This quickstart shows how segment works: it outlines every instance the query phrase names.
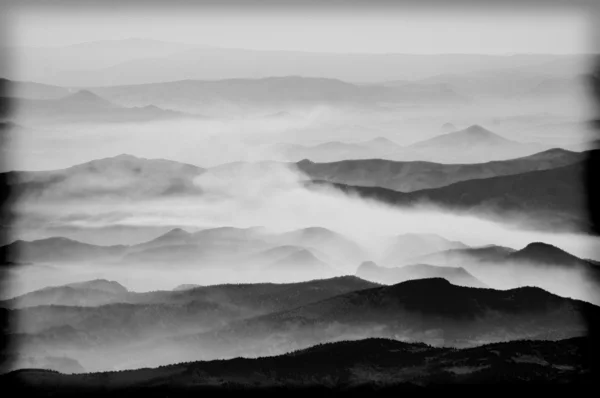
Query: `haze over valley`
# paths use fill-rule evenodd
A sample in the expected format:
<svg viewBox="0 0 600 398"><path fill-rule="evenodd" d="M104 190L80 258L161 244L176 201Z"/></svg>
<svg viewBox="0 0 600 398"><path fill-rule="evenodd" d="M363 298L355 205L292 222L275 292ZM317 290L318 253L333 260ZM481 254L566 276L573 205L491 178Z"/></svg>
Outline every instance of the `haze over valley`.
<svg viewBox="0 0 600 398"><path fill-rule="evenodd" d="M330 18L340 30L339 51L324 49L332 38L325 34L320 44L311 32L301 40L289 29L280 27L281 40L265 36L246 46L263 28L233 12L249 24L247 32L206 34L215 27L202 17L192 25L180 14L181 27L164 15L174 30L170 33L133 15L130 27L117 17L113 33L101 28L104 16L83 15L87 28L69 12L56 17L56 31L46 36L34 22L41 14L24 10L15 24L12 66L1 70L3 90L1 176L9 193L1 247L4 276L0 310L8 320L9 350L2 354L2 378L97 387L101 371L115 388L152 385L225 386L238 382L245 386L304 385L383 383L487 382L523 371L526 379L571 380L586 372L577 363L589 323L600 321L600 246L589 213L587 162L599 152L590 80L591 51L552 53L534 35L519 42L498 36L492 28L472 28L473 17L453 15L451 21L490 41L483 47L451 30L432 30L450 51L417 52L404 38L423 35L422 48L429 46L424 25L405 24L376 13L364 18L401 38L378 51L367 51L357 38L355 51L342 50L354 34L345 14ZM547 37L568 39L549 16L539 17ZM291 375L276 367L303 362L311 369ZM77 44L60 25L80 28L82 41ZM338 370L322 359L330 354L343 358ZM278 24L288 19L267 13L259 18ZM511 55L500 43L528 48ZM363 31L376 44L381 33L377 29ZM514 19L515 32L523 27Z"/></svg>

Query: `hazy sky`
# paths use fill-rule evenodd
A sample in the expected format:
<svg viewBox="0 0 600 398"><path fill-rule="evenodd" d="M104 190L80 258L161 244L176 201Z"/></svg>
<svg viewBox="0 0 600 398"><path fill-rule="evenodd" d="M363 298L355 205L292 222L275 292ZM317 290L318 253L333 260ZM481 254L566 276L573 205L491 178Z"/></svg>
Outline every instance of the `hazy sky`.
<svg viewBox="0 0 600 398"><path fill-rule="evenodd" d="M101 40L138 37L215 46L255 49L331 52L470 53L575 53L588 51L590 22L584 12L573 10L493 10L431 9L376 8L324 10L318 12L313 9L297 10L263 9L197 8L173 10L149 8L127 9L119 12L96 9L79 8L50 10L33 8L13 12L10 19L9 40L11 45L54 46Z"/></svg>

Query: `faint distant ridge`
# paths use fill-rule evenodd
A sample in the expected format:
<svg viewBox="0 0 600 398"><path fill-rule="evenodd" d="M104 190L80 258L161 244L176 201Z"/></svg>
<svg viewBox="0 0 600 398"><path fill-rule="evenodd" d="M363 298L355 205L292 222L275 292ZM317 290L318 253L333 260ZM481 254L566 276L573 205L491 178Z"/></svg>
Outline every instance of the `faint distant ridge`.
<svg viewBox="0 0 600 398"><path fill-rule="evenodd" d="M264 272L276 276L292 277L309 275L313 278L329 278L337 276L338 272L327 264L318 258L307 249L300 249L282 258L276 260L264 268Z"/></svg>
<svg viewBox="0 0 600 398"><path fill-rule="evenodd" d="M100 104L98 103L107 104L111 104L111 102L96 94L88 90L84 89L76 92L72 94L67 95L61 100L83 103L89 103Z"/></svg>
<svg viewBox="0 0 600 398"><path fill-rule="evenodd" d="M449 133L457 130L456 126L454 124L447 122L449 123L444 123L441 127L441 131L444 133Z"/></svg>
<svg viewBox="0 0 600 398"><path fill-rule="evenodd" d="M129 37L131 38L119 39L109 39L103 40L82 42L61 46L63 48L86 48L90 49L97 48L95 49L106 48L117 48L121 47L130 48L131 46L140 47L172 46L178 46L182 48L209 48L212 47L204 44L190 44L178 42L172 42L164 40L160 40L141 37Z"/></svg>
<svg viewBox="0 0 600 398"><path fill-rule="evenodd" d="M449 145L449 147L457 146L459 144L504 144L513 142L487 129L480 125L476 124L465 129L451 132L420 142L410 145L410 147L419 148L424 148L433 145Z"/></svg>
<svg viewBox="0 0 600 398"><path fill-rule="evenodd" d="M214 80L238 77L260 77L294 75L316 75L364 83L377 81L384 82L403 80L399 85L413 85L415 80L429 78L447 74L467 75L521 67L529 76L548 65L563 71L574 71L573 58L581 59L582 55L572 56L541 54L498 55L484 54L413 54L383 53L345 53L260 50L228 48L202 48L198 45L189 45L182 43L163 43L139 41L129 39L120 41L107 41L64 46L55 50L64 54L51 54L52 61L64 61L65 56L74 59L90 53L95 59L81 61L83 67L79 70L54 74L44 73L43 67L36 68L35 73L39 77L38 81L68 86L112 86L126 84L141 84L173 81L177 79L193 79ZM106 60L94 53L100 49L112 55ZM223 68L223 59L236 59L236 62ZM431 83L452 84L453 80L439 80Z"/></svg>
<svg viewBox="0 0 600 398"><path fill-rule="evenodd" d="M34 83L13 82L11 86L15 88L9 92L11 102L17 111L11 117L18 122L24 121L28 125L34 125L46 126L58 123L105 122L111 123L129 121L138 121L161 120L179 118L193 119L206 118L202 115L190 114L160 107L153 104L144 103L139 106L130 106L125 104L117 98L110 98L94 89L80 89L74 92L70 89L60 87L52 88Z"/></svg>

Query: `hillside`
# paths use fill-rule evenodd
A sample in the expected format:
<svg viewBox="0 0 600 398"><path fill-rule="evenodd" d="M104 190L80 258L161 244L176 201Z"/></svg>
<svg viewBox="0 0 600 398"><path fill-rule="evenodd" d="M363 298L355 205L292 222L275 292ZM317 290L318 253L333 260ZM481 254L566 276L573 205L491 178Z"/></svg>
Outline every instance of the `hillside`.
<svg viewBox="0 0 600 398"><path fill-rule="evenodd" d="M558 149L552 149L524 157L515 159L471 164L444 164L418 161L410 162L395 161L382 159L346 160L328 163L316 163L309 160L303 160L296 163L298 169L314 180L320 180L350 185L385 188L405 192L442 187L461 181L519 174L527 172L552 169L576 163L585 160L585 154ZM351 159L358 156L346 156Z"/></svg>
<svg viewBox="0 0 600 398"><path fill-rule="evenodd" d="M386 265L397 265L407 259L443 250L462 248L467 248L468 246L461 242L456 241L452 241L435 234L427 234L408 233L401 234L390 239L387 248L379 261Z"/></svg>
<svg viewBox="0 0 600 398"><path fill-rule="evenodd" d="M419 142L409 145L406 149L417 151L421 159L443 163L476 163L494 160L511 159L530 155L550 149L548 146L536 143L526 143L507 139L479 125L473 125L465 129L444 134Z"/></svg>
<svg viewBox="0 0 600 398"><path fill-rule="evenodd" d="M358 268L356 274L358 277L375 282L389 284L395 284L410 280L434 278L442 278L454 285L478 288L486 288L487 286L468 272L463 267L446 267L434 266L426 264L414 264L401 267L381 267L371 262L364 262Z"/></svg>
<svg viewBox="0 0 600 398"><path fill-rule="evenodd" d="M316 187L322 184L333 186L345 192L357 194L362 197L372 199L393 205L406 206L421 204L428 204L451 210L466 212L501 221L509 221L522 223L524 227L551 228L558 230L585 231L589 222L587 211L587 196L583 180L585 167L581 161L580 163L548 170L536 171L513 175L463 181L439 188L422 190L405 193L383 188L363 187L315 181L306 185Z"/></svg>
<svg viewBox="0 0 600 398"><path fill-rule="evenodd" d="M19 387L14 391L40 392L51 387L61 393L91 393L102 391L111 393L134 394L163 393L169 395L187 392L247 390L248 391L281 393L293 390L305 392L342 392L381 393L420 390L445 384L486 384L490 385L535 383L554 384L591 383L590 364L586 355L587 340L582 337L554 342L533 341L529 340L492 344L470 349L452 350L383 339L369 339L317 345L307 349L282 355L252 359L237 358L224 361L191 362L150 369L82 375L68 375L35 369L26 369L0 376L3 385Z"/></svg>
<svg viewBox="0 0 600 398"><path fill-rule="evenodd" d="M401 339L405 341L417 341L439 346L470 347L486 343L529 338L558 339L585 335L586 325L581 314L583 310L596 319L600 314L598 306L557 296L538 288L528 287L506 290L481 289L456 286L441 278L408 281L394 285L362 290L338 296L292 309L234 322L223 328L199 334L174 338L160 341L172 352L171 359L184 357L190 360L195 356L204 358L275 355L325 342L374 337Z"/></svg>
<svg viewBox="0 0 600 398"><path fill-rule="evenodd" d="M144 354L144 344L168 352L169 348L160 344L160 339L186 333L198 333L225 326L232 321L289 309L353 291L381 286L353 276L335 278L284 284L265 283L251 284L233 284L193 287L182 290L171 290L139 293L133 292L99 298L111 298L101 303L95 295L96 302L91 302L89 296L96 291L81 288L77 289L69 285L33 292L2 304L12 309L2 309L2 315L6 317L11 333L8 337L20 344L20 353L34 357L41 355L66 355L76 360L89 371L128 367L133 358L140 363L149 363L158 359L151 350ZM74 290L87 294L87 302L71 294ZM93 352L100 349L108 355L99 359ZM62 299L47 302L51 296Z"/></svg>
<svg viewBox="0 0 600 398"><path fill-rule="evenodd" d="M202 168L187 164L161 159L146 159L126 154L122 154L117 156L95 160L64 169L39 172L9 172L4 175L12 189L11 195L21 200L45 200L84 199L92 197L103 197L125 199L131 199L150 198L159 196L199 194L201 190L192 182L194 178L204 172Z"/></svg>
<svg viewBox="0 0 600 398"><path fill-rule="evenodd" d="M102 123L135 122L193 118L194 116L182 112L159 108L154 104L148 104L137 107L124 107L104 98L89 90L80 90L57 98L41 99L34 99L14 97L10 98L11 103L14 108L14 113L11 117L18 122L24 121L28 124L45 126L54 124L91 122Z"/></svg>

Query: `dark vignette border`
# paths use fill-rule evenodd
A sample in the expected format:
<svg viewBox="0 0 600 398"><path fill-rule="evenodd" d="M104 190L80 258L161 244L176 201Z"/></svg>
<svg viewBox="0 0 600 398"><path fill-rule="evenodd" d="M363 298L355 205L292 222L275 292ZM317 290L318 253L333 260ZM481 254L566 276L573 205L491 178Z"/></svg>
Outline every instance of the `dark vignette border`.
<svg viewBox="0 0 600 398"><path fill-rule="evenodd" d="M590 33L594 54L600 46L600 24L596 25L596 18L600 18L600 3L593 0L477 0L395 0L277 0L93 0L3 0L0 4L0 46L10 46L10 34L9 29L2 16L3 12L13 7L29 7L53 9L58 12L64 7L75 7L88 12L103 10L119 10L133 7L139 9L151 7L186 7L199 10L203 7L238 8L254 12L272 9L286 10L290 12L299 9L313 8L313 11L343 9L354 9L357 13L361 9L372 7L434 7L438 10L442 7L452 10L461 7L494 11L499 7L503 9L526 7L540 9L556 7L563 8L584 7L592 20ZM600 236L600 187L597 183L600 179L600 151L591 151L585 163L584 181L587 193L591 235ZM13 218L12 212L13 204L7 173L0 173L0 246L5 245L10 239L9 233ZM325 388L313 388L296 390L284 388L269 389L258 391L262 395L273 393L279 395L294 391L305 394L318 393L336 394L341 393L375 394L422 390L423 388L408 385L390 389L377 389L366 387L353 391L342 391ZM597 55L590 69L588 81L590 96L595 115L591 122L593 133L593 139L600 139L600 55ZM592 371L592 380L600 380L600 324L593 322L589 314L583 313L588 321L588 349L586 359ZM226 390L205 389L193 392L178 390L164 390L140 391L145 397L190 396L205 392L234 393L243 391L234 389ZM7 335L7 310L0 310L1 335L0 342L0 367L7 362L6 355L12 347ZM0 120L5 120L11 115L12 105L8 99L8 82L0 77ZM5 165L10 163L3 149L7 142L9 133L6 124L0 123L0 164ZM6 288L8 281L8 270L4 265L0 265L0 289ZM10 64L10 54L0 53L0 70ZM9 254L0 248L0 263L5 264ZM102 392L85 391L86 396L102 396ZM59 396L56 392L48 393L43 396ZM131 396L137 393L128 392L125 396ZM573 389L569 387L569 392L574 393ZM114 397L122 395L111 393ZM503 388L499 388L497 392L502 392Z"/></svg>

